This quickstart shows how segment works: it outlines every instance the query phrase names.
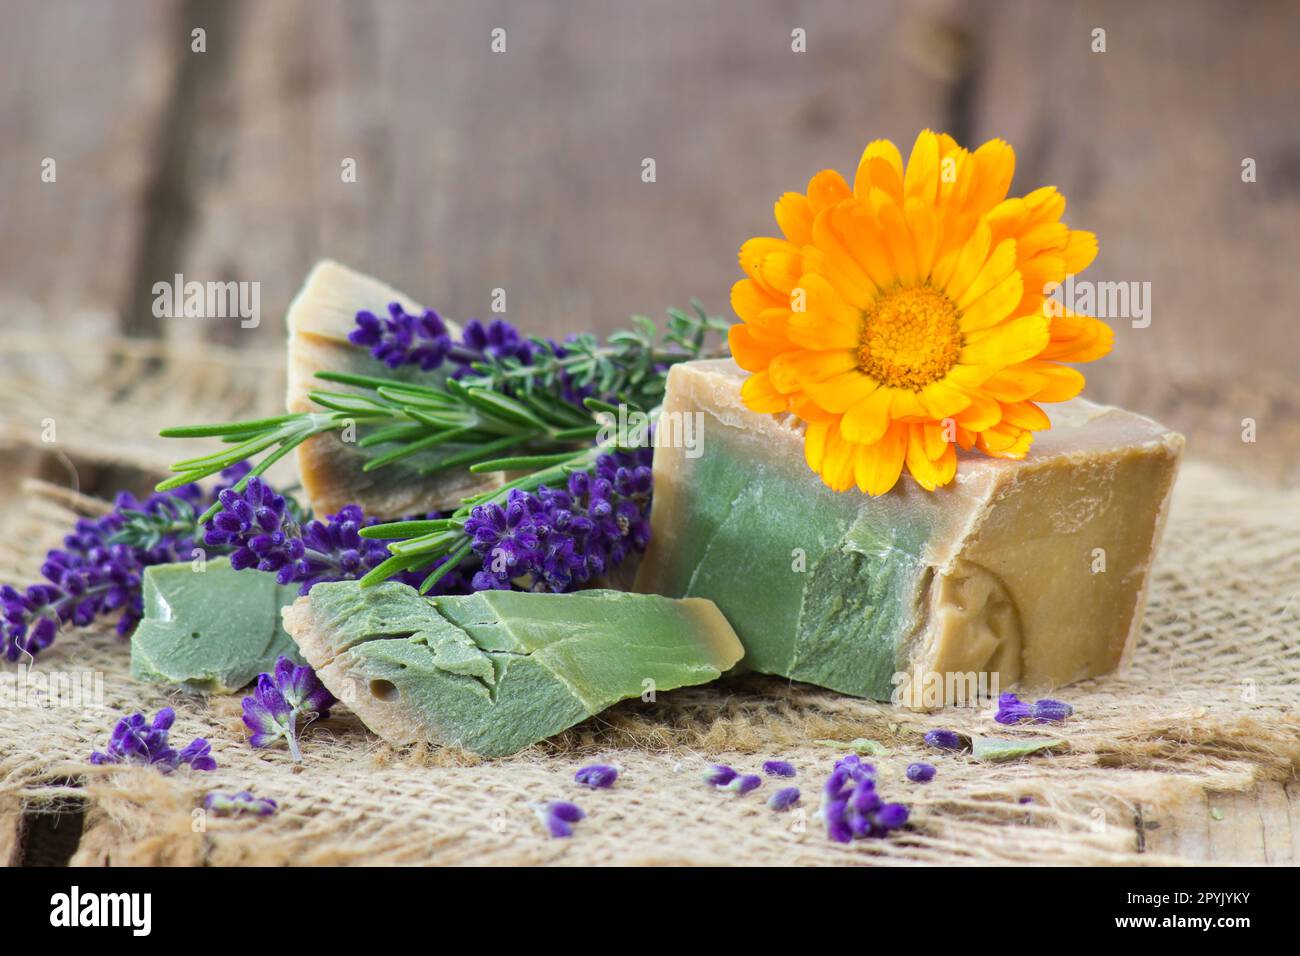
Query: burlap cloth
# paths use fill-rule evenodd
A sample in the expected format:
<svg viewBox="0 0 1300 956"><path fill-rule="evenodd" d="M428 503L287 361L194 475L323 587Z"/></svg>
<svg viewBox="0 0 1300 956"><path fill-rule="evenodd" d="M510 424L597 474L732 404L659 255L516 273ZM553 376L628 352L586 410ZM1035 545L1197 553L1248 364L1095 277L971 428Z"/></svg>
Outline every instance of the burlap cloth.
<svg viewBox="0 0 1300 956"><path fill-rule="evenodd" d="M1300 763L1300 627L1300 492L1255 487L1237 474L1192 459L1181 472L1137 651L1128 674L1072 686L1057 693L1076 706L1077 715L1055 733L1069 749L1000 765L926 751L920 735L936 726L1011 736L1039 731L1000 728L987 710L915 714L775 679L750 677L660 695L655 703L627 702L513 758L488 761L445 747L393 748L377 740L346 710L306 731L303 763L295 767L284 750L256 751L246 745L238 697L194 698L130 680L127 645L107 627L63 634L35 665L44 672L103 674L103 707L0 706L0 862L8 858L35 814L57 808L84 810L84 830L72 861L77 864L499 864L1130 863L1179 861L1143 852L1140 819L1207 791L1245 790L1264 780L1292 780ZM821 782L840 749L816 741L878 740L882 793L912 805L912 826L889 840L833 844L813 816ZM89 766L86 755L104 745L119 714L175 706L178 746L199 735L211 740L220 769L210 774ZM84 503L29 493L11 495L0 515L0 580L26 583ZM145 403L93 428L69 406L64 421L106 444L114 433L148 435L141 419L208 420L228 413L239 375L217 387L186 379L199 414L172 394L160 411ZM711 761L751 770L770 757L794 762L805 794L803 813L774 814L763 804L775 781L744 798L713 792L699 778ZM282 809L270 819L209 819L195 813L206 791L242 789L277 800ZM549 839L528 805L557 798L575 799L588 814L571 840ZM613 790L591 793L571 782L575 769L596 759L626 768ZM177 454L142 437L134 459L146 470ZM903 769L916 758L936 763L939 775L926 786L907 782ZM59 400L31 398L32 413Z"/></svg>

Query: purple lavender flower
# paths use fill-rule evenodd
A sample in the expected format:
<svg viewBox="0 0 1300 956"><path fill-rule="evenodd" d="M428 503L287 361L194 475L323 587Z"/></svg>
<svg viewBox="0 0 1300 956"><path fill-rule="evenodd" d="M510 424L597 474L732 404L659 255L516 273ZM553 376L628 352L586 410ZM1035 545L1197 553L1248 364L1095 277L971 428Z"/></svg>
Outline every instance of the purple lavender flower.
<svg viewBox="0 0 1300 956"><path fill-rule="evenodd" d="M1061 723L1075 712L1071 704L1052 699L1040 699L1032 705L1021 701L1015 693L1002 693L999 698L998 708L995 718L997 722L1010 725L1023 722L1044 723Z"/></svg>
<svg viewBox="0 0 1300 956"><path fill-rule="evenodd" d="M209 743L204 738L197 738L179 753L169 745L169 731L175 720L175 711L168 707L160 710L150 722L139 712L119 720L114 728L106 751L93 751L89 759L93 765L118 764L153 765L164 772L171 772L183 764L199 771L210 771L216 768Z"/></svg>
<svg viewBox="0 0 1300 956"><path fill-rule="evenodd" d="M718 788L732 792L739 796L746 794L761 786L762 778L756 774L734 776L726 785Z"/></svg>
<svg viewBox="0 0 1300 956"><path fill-rule="evenodd" d="M791 786L779 789L767 800L767 806L774 811L780 812L788 809L798 803L801 797L799 788Z"/></svg>
<svg viewBox="0 0 1300 956"><path fill-rule="evenodd" d="M606 789L613 786L619 775L619 769L615 766L597 764L584 767L578 770L574 778L577 783L593 789Z"/></svg>
<svg viewBox="0 0 1300 956"><path fill-rule="evenodd" d="M937 772L935 767L929 763L921 762L914 762L909 765L906 770L906 775L909 780L920 783L928 782L933 779Z"/></svg>
<svg viewBox="0 0 1300 956"><path fill-rule="evenodd" d="M927 744L937 749L958 751L964 749L965 745L960 735L953 731L944 729L936 729L928 732L924 735L924 739Z"/></svg>
<svg viewBox="0 0 1300 956"><path fill-rule="evenodd" d="M738 775L736 770L726 765L712 764L703 775L704 782L714 787L728 786Z"/></svg>
<svg viewBox="0 0 1300 956"><path fill-rule="evenodd" d="M536 346L520 333L514 326L502 319L496 319L486 326L475 318L466 323L462 331L461 341L450 349L450 358L459 366L453 375L459 377L471 373L473 364L497 360L514 359L525 365L531 364Z"/></svg>
<svg viewBox="0 0 1300 956"><path fill-rule="evenodd" d="M217 497L223 509L212 517L205 534L205 544L230 550L230 564L236 570L251 568L275 574L282 585L294 580L298 561L304 557L305 548L292 518L287 515L286 499L276 493L258 477L252 477L242 493L231 489L223 490Z"/></svg>
<svg viewBox="0 0 1300 956"><path fill-rule="evenodd" d="M774 760L770 760L763 763L762 768L767 775L788 778L796 776L796 770L793 765L786 761Z"/></svg>
<svg viewBox="0 0 1300 956"><path fill-rule="evenodd" d="M575 804L565 801L554 801L544 804L533 804L534 811L546 827L553 838L565 838L571 836L573 832L573 824L585 818L585 813Z"/></svg>
<svg viewBox="0 0 1300 956"><path fill-rule="evenodd" d="M643 551L648 543L652 474L650 466L653 450L649 448L599 455L593 473L574 472L564 488L539 487L535 494L513 489L504 503L475 506L465 524L465 533L471 537L474 551L481 557L482 568L471 580L475 590L520 588L558 592L568 591L619 565L630 553Z"/></svg>
<svg viewBox="0 0 1300 956"><path fill-rule="evenodd" d="M882 837L906 824L909 812L903 804L885 803L877 793L875 772L873 766L861 762L857 755L848 755L837 762L823 788L822 815L826 824L828 837L837 842L847 843L855 839L870 837Z"/></svg>
<svg viewBox="0 0 1300 956"><path fill-rule="evenodd" d="M392 368L407 364L414 364L426 371L439 367L451 352L452 342L445 323L435 311L429 310L418 316L407 313L399 303L393 302L388 305L388 318L381 318L369 311L359 311L355 318L357 328L348 335L349 341L356 345L368 348L373 356Z"/></svg>
<svg viewBox="0 0 1300 956"><path fill-rule="evenodd" d="M244 724L253 732L248 740L254 748L266 747L283 738L286 742L295 763L302 761L298 733L300 726L318 717L327 719L331 706L337 701L320 682L308 665L295 665L289 658L281 656L277 662L273 674L260 674L254 693L242 699Z"/></svg>
<svg viewBox="0 0 1300 956"><path fill-rule="evenodd" d="M347 505L324 520L314 519L301 524L295 521L284 498L255 476L241 493L226 489L217 497L223 508L209 523L204 540L207 545L230 551L231 566L237 570L251 568L275 574L280 584L298 583L305 596L317 582L358 579L389 557L386 541L362 538L359 530L373 523L357 505ZM435 593L453 593L464 588L464 579L453 573L442 578ZM425 573L403 575L397 579L418 586Z"/></svg>
<svg viewBox="0 0 1300 956"><path fill-rule="evenodd" d="M218 817L225 817L246 815L267 816L274 814L279 807L274 799L256 797L250 792L246 790L233 793L212 792L206 795L204 801L204 808Z"/></svg>

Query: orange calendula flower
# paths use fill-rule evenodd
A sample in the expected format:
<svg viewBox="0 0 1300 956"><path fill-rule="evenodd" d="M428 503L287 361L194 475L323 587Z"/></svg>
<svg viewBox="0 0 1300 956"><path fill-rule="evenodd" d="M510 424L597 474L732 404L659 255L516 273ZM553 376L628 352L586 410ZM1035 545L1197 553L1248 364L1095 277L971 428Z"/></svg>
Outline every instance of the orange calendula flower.
<svg viewBox="0 0 1300 956"><path fill-rule="evenodd" d="M1083 374L1063 363L1089 362L1109 352L1114 334L1103 322L1046 304L1046 290L1090 265L1097 252L1096 237L1062 223L1066 199L1052 186L1007 199L1015 167L1012 147L995 139L969 153L948 136L925 130L918 136L906 165L894 143L881 139L866 146L851 189L840 173L828 169L811 178L806 194L786 193L776 204L776 219L784 238L753 238L742 246L738 260L747 277L732 287L731 304L743 322L730 328L730 347L739 366L753 373L743 384L742 399L755 412L792 413L806 422L805 452L808 465L837 491L855 486L874 496L891 490L905 465L918 483L930 491L953 480L957 464L956 446L1006 458L1023 458L1035 432L1051 426L1039 403L1069 400L1083 389Z"/></svg>

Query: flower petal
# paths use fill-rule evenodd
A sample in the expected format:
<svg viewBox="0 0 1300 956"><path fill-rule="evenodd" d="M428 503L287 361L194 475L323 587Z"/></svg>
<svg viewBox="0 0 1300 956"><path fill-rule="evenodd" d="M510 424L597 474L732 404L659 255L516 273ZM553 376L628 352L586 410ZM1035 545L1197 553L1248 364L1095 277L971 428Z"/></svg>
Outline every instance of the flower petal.
<svg viewBox="0 0 1300 956"><path fill-rule="evenodd" d="M949 483L955 475L956 467L956 449L950 444L944 443L939 457L932 461L928 454L924 425L911 425L909 432L906 453L906 462L909 472L918 483L929 492Z"/></svg>
<svg viewBox="0 0 1300 956"><path fill-rule="evenodd" d="M849 188L842 175L836 170L826 169L813 176L808 185L807 195L814 218L825 209L851 196Z"/></svg>
<svg viewBox="0 0 1300 956"><path fill-rule="evenodd" d="M788 402L785 396L775 390L766 371L758 371L746 379L741 388L741 398L750 410L761 413L780 413L787 410Z"/></svg>
<svg viewBox="0 0 1300 956"><path fill-rule="evenodd" d="M855 177L853 191L855 197L866 200L872 188L882 189L900 201L903 196L904 168L901 153L891 141L882 139L869 143L862 154Z"/></svg>
<svg viewBox="0 0 1300 956"><path fill-rule="evenodd" d="M968 334L991 328L1011 316L1021 301L1024 289L1023 281L1020 273L1013 270L1009 275L963 310L959 324L962 332Z"/></svg>
<svg viewBox="0 0 1300 956"><path fill-rule="evenodd" d="M889 412L893 396L897 390L885 386L874 390L850 408L840 423L840 429L849 441L864 445L871 445L879 441L886 432L890 423Z"/></svg>
<svg viewBox="0 0 1300 956"><path fill-rule="evenodd" d="M816 383L810 383L804 387L804 392L826 411L840 414L844 413L879 388L879 383L856 368Z"/></svg>
<svg viewBox="0 0 1300 956"><path fill-rule="evenodd" d="M780 298L752 279L747 278L738 281L732 287L730 299L731 305L736 314L743 320L749 320L764 310L781 304Z"/></svg>
<svg viewBox="0 0 1300 956"><path fill-rule="evenodd" d="M1031 315L1015 319L968 337L961 353L960 360L963 364L976 365L1011 365L1038 356L1049 343L1048 320L1043 316Z"/></svg>
<svg viewBox="0 0 1300 956"><path fill-rule="evenodd" d="M784 394L795 392L809 382L817 382L856 367L856 352L851 350L816 351L810 350L796 350L780 354L772 360L769 369L771 381L775 388Z"/></svg>
<svg viewBox="0 0 1300 956"><path fill-rule="evenodd" d="M917 137L907 163L903 190L905 199L915 197L931 204L935 201L938 193L939 179L939 139L933 131L925 128Z"/></svg>
<svg viewBox="0 0 1300 956"><path fill-rule="evenodd" d="M734 359L743 369L756 372L767 368L775 358L794 347L788 344L778 345L762 339L746 324L735 324L728 329L729 346Z"/></svg>
<svg viewBox="0 0 1300 956"><path fill-rule="evenodd" d="M806 425L804 448L806 463L813 472L820 473L825 453L829 429L834 425L830 422L813 422Z"/></svg>
<svg viewBox="0 0 1300 956"><path fill-rule="evenodd" d="M775 205L775 217L782 232L791 243L801 246L811 241L811 233L813 218L812 206L807 197L795 192L786 192Z"/></svg>
<svg viewBox="0 0 1300 956"><path fill-rule="evenodd" d="M891 423L879 442L872 444L855 446L854 473L856 484L861 491L873 496L883 495L894 487L900 477L905 456L908 426L900 423Z"/></svg>

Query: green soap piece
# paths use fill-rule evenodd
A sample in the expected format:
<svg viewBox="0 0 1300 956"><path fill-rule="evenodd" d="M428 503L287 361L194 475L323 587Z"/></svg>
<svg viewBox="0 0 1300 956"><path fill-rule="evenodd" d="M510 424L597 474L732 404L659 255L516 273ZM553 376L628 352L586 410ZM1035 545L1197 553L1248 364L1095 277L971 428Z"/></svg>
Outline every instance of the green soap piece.
<svg viewBox="0 0 1300 956"><path fill-rule="evenodd" d="M962 451L955 481L930 493L905 474L887 494L871 497L856 488L833 492L806 464L806 429L796 416L757 413L746 407L741 393L748 376L731 359L678 363L669 374L654 455L655 496L650 544L634 584L640 592L714 600L745 646L744 668L920 709L968 703L998 687L1056 687L1117 669L1129 656L1136 636L1153 551L1182 445L1182 438L1141 416L1077 399L1054 407L1051 430L1035 434L1032 452L1018 462ZM1097 548L1106 552L1107 574L1093 573Z"/></svg>
<svg viewBox="0 0 1300 956"><path fill-rule="evenodd" d="M465 596L424 597L408 586L393 582L362 588L356 581L320 584L284 612L285 625L324 684L382 738L397 744L425 741L457 745L487 756L508 755L561 731L625 698L713 681L739 660L744 651L729 624L712 602L701 599L678 600L604 589L567 594L488 591Z"/></svg>
<svg viewBox="0 0 1300 956"><path fill-rule="evenodd" d="M1052 738L1030 738L1008 739L970 735L972 755L975 759L992 762L1014 760L1037 753L1061 748L1066 745L1064 740Z"/></svg>
<svg viewBox="0 0 1300 956"><path fill-rule="evenodd" d="M889 699L900 664L900 642L915 628L917 594L923 585L925 566L919 554L931 530L923 515L875 514L860 508L860 498L835 493L810 475L803 461L775 462L756 461L743 436L717 427L708 432L706 453L691 463L690 492L674 499L675 517L666 518L681 529L667 558L661 545L652 565L638 580L638 589L678 596L702 596L714 600L741 636L746 652L743 667L867 697Z"/></svg>
<svg viewBox="0 0 1300 956"><path fill-rule="evenodd" d="M233 693L253 681L259 673L271 671L281 654L303 664L303 660L282 623L280 611L297 597L297 585L279 586L274 575L253 570L234 571L225 557L206 562L205 571L197 572L189 562L147 567L143 577L144 617L131 638L131 670L135 679L175 685L192 693Z"/></svg>

